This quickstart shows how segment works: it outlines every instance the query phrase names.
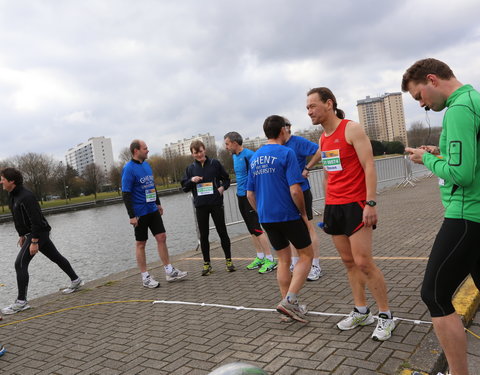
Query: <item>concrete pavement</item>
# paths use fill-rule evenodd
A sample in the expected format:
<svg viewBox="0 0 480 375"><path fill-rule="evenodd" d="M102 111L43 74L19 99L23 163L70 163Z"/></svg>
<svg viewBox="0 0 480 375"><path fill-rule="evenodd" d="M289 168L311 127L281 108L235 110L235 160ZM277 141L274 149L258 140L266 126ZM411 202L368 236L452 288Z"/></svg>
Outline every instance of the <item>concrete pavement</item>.
<svg viewBox="0 0 480 375"><path fill-rule="evenodd" d="M29 301L34 308L12 316L7 316L0 323L0 339L9 352L0 359L0 374L207 374L222 364L239 361L253 363L272 374L334 374L338 375L399 374L403 371L417 370L428 374L443 370L444 360L430 324L412 322L430 320L428 312L420 297L420 288L429 251L442 220L442 210L436 180L431 178L420 182L417 186L391 190L383 193L378 197L380 221L374 236L374 255L386 278L391 308L396 317L401 318L391 339L385 342L374 342L370 337L375 325L340 332L335 325L341 317L313 315L309 324L281 323L278 314L274 312L179 304L152 304L155 300L203 303L273 309L280 299L274 273L263 275L244 269L254 255L250 240L247 236L235 242L232 249L237 272L226 273L219 248L212 249L214 273L207 277L200 277L202 262L199 251L185 254L175 261L175 265L190 272L187 280L169 284L163 281L158 289L142 288L139 272L134 269L87 283L82 291L69 295L55 294ZM327 314L348 314L352 308L352 300L345 270L328 236L319 231L322 257L321 265L326 274L320 281L307 283L300 297L310 310ZM164 280L163 267L154 262L150 270L158 280ZM478 334L478 314L471 329ZM378 313L373 300L368 294L372 312ZM480 340L470 338L473 351Z"/></svg>

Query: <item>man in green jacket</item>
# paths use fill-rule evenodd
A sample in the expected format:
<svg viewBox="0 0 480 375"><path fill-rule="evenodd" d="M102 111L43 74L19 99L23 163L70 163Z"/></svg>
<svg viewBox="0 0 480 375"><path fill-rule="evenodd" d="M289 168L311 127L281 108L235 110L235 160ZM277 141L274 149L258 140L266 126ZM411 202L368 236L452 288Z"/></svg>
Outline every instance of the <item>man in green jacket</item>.
<svg viewBox="0 0 480 375"><path fill-rule="evenodd" d="M476 285L480 290L480 252L478 248L480 241L480 93L471 86L460 83L446 64L436 59L429 58L418 61L405 72L402 82L402 91L407 91L427 110L441 111L447 108L444 116L439 146L422 146L416 149L406 148L413 162L423 164L438 177L442 201L445 208L444 221L434 243L427 266L422 287L421 295L430 312L435 332L444 351L452 374L457 375L468 375L467 352L467 343L463 325L452 304L452 298L456 289L470 273Z"/></svg>

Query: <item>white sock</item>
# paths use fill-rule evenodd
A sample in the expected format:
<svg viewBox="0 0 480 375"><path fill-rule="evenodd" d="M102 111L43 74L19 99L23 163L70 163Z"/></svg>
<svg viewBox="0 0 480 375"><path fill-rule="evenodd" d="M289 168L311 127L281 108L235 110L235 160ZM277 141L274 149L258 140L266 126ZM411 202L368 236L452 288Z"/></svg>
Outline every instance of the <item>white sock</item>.
<svg viewBox="0 0 480 375"><path fill-rule="evenodd" d="M320 267L319 261L320 262L319 258L313 258L312 263L312 265L319 267Z"/></svg>
<svg viewBox="0 0 480 375"><path fill-rule="evenodd" d="M148 271L147 272L143 272L141 273L142 277L143 280L147 279L150 275Z"/></svg>
<svg viewBox="0 0 480 375"><path fill-rule="evenodd" d="M384 315L388 316L388 319L392 319L392 315L390 310L388 311L379 311L379 315L382 314L386 314Z"/></svg>
<svg viewBox="0 0 480 375"><path fill-rule="evenodd" d="M292 257L291 260L293 266L295 266L299 259L299 257Z"/></svg>
<svg viewBox="0 0 480 375"><path fill-rule="evenodd" d="M25 304L26 302L26 300L17 300L16 302L20 304Z"/></svg>
<svg viewBox="0 0 480 375"><path fill-rule="evenodd" d="M368 310L368 307L366 306L355 306L355 307L359 313L364 314L366 314Z"/></svg>
<svg viewBox="0 0 480 375"><path fill-rule="evenodd" d="M165 272L168 274L172 272L173 270L173 266L171 264L167 264L169 265L164 266Z"/></svg>
<svg viewBox="0 0 480 375"><path fill-rule="evenodd" d="M75 283L76 283L80 281L80 280L79 276L77 279L73 280L70 280Z"/></svg>
<svg viewBox="0 0 480 375"><path fill-rule="evenodd" d="M265 256L263 252L257 252L257 256L259 259L263 259Z"/></svg>
<svg viewBox="0 0 480 375"><path fill-rule="evenodd" d="M273 262L274 258L273 259L273 255L269 254L271 255L266 255L266 257L268 260Z"/></svg>

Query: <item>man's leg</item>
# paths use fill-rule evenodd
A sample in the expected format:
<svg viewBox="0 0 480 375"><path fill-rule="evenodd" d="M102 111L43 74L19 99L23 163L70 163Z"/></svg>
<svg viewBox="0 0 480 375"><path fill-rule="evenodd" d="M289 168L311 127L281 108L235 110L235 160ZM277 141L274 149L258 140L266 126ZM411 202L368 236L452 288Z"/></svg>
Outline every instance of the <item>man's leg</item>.
<svg viewBox="0 0 480 375"><path fill-rule="evenodd" d="M313 253L312 244L306 247L301 249L297 249L299 257L299 259L294 269L293 273L292 278L288 292L298 294L305 283L306 279L311 268Z"/></svg>
<svg viewBox="0 0 480 375"><path fill-rule="evenodd" d="M143 273L147 272L146 257L145 250L146 242L148 241L136 241L136 256L137 264L141 272L142 273Z"/></svg>
<svg viewBox="0 0 480 375"><path fill-rule="evenodd" d="M157 242L157 250L160 258L164 266L169 265L170 263L168 250L166 242L166 234L164 231L163 233L159 233L155 235L155 238Z"/></svg>
<svg viewBox="0 0 480 375"><path fill-rule="evenodd" d="M468 375L467 350L467 339L463 324L457 313L456 312L449 315L441 317L432 317L432 321L436 335L445 353L449 365L451 374L456 375Z"/></svg>
<svg viewBox="0 0 480 375"><path fill-rule="evenodd" d="M292 279L292 275L289 269L291 261L291 257L290 246L286 247L286 248L276 251L278 261L277 274L277 280L282 298L283 299L285 298L289 290Z"/></svg>

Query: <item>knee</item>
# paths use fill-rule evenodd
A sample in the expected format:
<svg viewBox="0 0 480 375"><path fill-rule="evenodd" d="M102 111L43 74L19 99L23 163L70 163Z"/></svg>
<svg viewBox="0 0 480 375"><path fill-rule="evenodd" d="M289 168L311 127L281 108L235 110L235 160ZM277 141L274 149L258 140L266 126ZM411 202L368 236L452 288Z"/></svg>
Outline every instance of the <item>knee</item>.
<svg viewBox="0 0 480 375"><path fill-rule="evenodd" d="M452 299L453 295L447 294L437 293L433 287L430 287L424 283L421 290L421 298L427 307L432 317L440 317L448 315L454 312L455 310L452 303Z"/></svg>
<svg viewBox="0 0 480 375"><path fill-rule="evenodd" d="M157 241L161 243L165 243L166 241L166 234L165 232L163 233L157 234L156 237Z"/></svg>

